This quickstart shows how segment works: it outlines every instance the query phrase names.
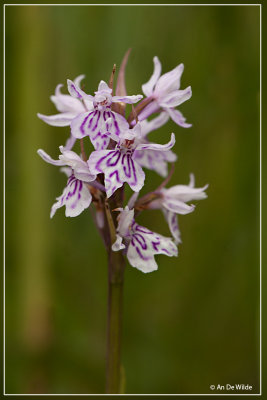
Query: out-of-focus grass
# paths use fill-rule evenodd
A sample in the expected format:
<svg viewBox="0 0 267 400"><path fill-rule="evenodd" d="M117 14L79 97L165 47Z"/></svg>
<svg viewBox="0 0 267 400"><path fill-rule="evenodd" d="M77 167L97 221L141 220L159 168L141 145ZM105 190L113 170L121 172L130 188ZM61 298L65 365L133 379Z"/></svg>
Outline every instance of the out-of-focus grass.
<svg viewBox="0 0 267 400"><path fill-rule="evenodd" d="M179 108L194 126L188 131L170 122L150 137L163 143L168 141L172 130L176 135L175 151L180 155L171 184L188 183L190 172L195 172L197 187L209 182L208 199L198 204L194 214L179 217L183 240L177 260L158 256L159 271L146 275L130 267L126 269L123 350L127 393L208 393L210 384L222 383L250 383L256 393L259 389L259 127L259 7L67 7L13 6L6 8L6 167L7 174L6 201L6 393L103 393L104 387L107 280L106 256L88 211L73 219L66 219L61 209L51 221L49 217L50 207L65 185L65 177L53 166L45 165L35 152L41 147L55 158L58 154L58 146L65 143L70 129L50 127L37 119L36 113L52 114L56 112L49 98L57 84L82 73L86 74L86 91L92 93L101 79L108 79L114 62L119 64L127 48L133 48L127 69L127 86L129 94L141 93L141 84L147 81L152 72L154 55L159 55L165 73L182 61L185 65L181 88L192 85L193 98ZM140 216L139 222L162 234L169 235L161 213L152 211ZM153 172L146 171L146 190L153 189L162 180Z"/></svg>

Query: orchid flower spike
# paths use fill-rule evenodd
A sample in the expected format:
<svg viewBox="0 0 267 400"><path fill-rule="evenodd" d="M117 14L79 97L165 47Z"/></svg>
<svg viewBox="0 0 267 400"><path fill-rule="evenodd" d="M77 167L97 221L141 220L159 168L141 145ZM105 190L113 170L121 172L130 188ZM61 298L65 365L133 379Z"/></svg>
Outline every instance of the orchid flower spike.
<svg viewBox="0 0 267 400"><path fill-rule="evenodd" d="M191 98L192 94L191 88L190 86L183 90L180 90L180 80L184 69L184 65L180 64L175 68L169 72L164 74L161 77L161 64L157 56L153 58L154 66L154 71L148 82L142 85L143 92L146 96L151 98L152 100L143 110L139 115L139 120L145 119L153 113L159 111L160 109L166 111L175 123L185 128L191 127L192 125L185 122L186 121L181 112L174 108Z"/></svg>
<svg viewBox="0 0 267 400"><path fill-rule="evenodd" d="M106 82L102 81L99 84L98 89L95 93L95 96L88 95L70 80L68 80L68 89L71 96L84 101L88 100L93 103L93 111L84 112L71 121L71 131L73 136L80 139L88 135L93 145L96 150L101 150L106 149L109 143L111 134L116 136L118 138L121 131L128 130L129 126L125 118L121 115L111 110L111 104L121 102L131 104L138 102L143 97L142 95L126 96L112 96L112 89L110 89ZM110 119L109 125L105 122Z"/></svg>
<svg viewBox="0 0 267 400"><path fill-rule="evenodd" d="M85 106L87 110L91 109L93 108L93 104L90 100L86 99L84 105L80 100L69 95L62 94L61 91L62 84L58 84L55 90L55 94L51 96L51 100L55 105L60 114L53 115L49 116L38 113L37 116L45 122L50 125L55 126L69 126L74 118L85 111ZM71 150L76 140L72 135L67 141L65 147L66 150ZM74 81L76 86L79 87L81 81L84 77L84 75L79 75Z"/></svg>
<svg viewBox="0 0 267 400"><path fill-rule="evenodd" d="M145 273L151 272L158 269L158 266L155 260L154 256L158 254L164 254L171 257L178 255L178 250L171 238L168 238L151 231L144 227L137 224L134 219L134 209L130 210L128 206L123 209L119 209L120 213L118 217L118 222L116 240L112 247L113 252L125 249L129 263L134 267Z"/></svg>

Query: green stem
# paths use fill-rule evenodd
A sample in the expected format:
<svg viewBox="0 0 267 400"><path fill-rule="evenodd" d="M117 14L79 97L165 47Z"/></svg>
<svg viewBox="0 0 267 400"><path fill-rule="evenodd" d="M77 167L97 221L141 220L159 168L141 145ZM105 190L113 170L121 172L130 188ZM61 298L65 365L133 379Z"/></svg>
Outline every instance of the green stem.
<svg viewBox="0 0 267 400"><path fill-rule="evenodd" d="M125 260L121 252L117 252L109 251L109 268L108 291L108 312L107 335L107 354L106 377L106 393L112 394L116 394L120 393L120 390L121 352L122 322L123 290L124 271L125 265Z"/></svg>

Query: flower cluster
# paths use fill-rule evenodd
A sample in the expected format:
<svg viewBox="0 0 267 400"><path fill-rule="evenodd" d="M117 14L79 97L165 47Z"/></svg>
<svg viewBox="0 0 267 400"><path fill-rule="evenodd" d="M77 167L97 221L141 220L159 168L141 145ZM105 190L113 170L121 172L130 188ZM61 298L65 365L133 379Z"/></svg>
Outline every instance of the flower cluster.
<svg viewBox="0 0 267 400"><path fill-rule="evenodd" d="M164 254L168 256L178 256L177 246L181 241L180 232L176 215L191 213L196 207L189 202L206 198L207 185L201 188L195 188L193 175L191 173L189 185L177 185L166 188L173 171L173 163L178 159L172 149L175 143L175 134L171 133L169 142L162 144L153 143L148 139L149 133L163 126L170 118L178 125L184 128L190 127L180 111L175 108L190 98L192 94L190 86L183 90L180 89L180 81L184 66L180 64L170 72L161 75L161 65L158 58L154 57L154 71L148 82L142 85L143 95L127 95L124 82L126 58L119 72L115 96L113 92L114 68L109 83L101 80L94 95L87 94L81 85L84 75L80 75L76 79L67 81L69 95L61 93L61 84L56 87L55 93L51 98L59 113L51 116L38 114L38 117L48 124L55 126L70 126L70 135L64 146L60 146L60 155L56 161L40 148L37 153L47 162L60 168L67 174L67 184L51 209L50 217L53 217L57 209L65 206L65 216L76 217L92 204L95 210L95 221L107 247L113 251L122 251L127 257L130 264L144 272L150 272L158 268L154 256L158 254ZM135 220L142 211L149 209L161 209L169 227L172 238L165 237L138 224ZM165 179L157 189L141 197L138 196L145 183L145 169L153 170ZM123 209L125 183L135 192ZM85 151L85 141L89 139L94 149L88 158ZM73 151L76 140L80 141L80 155ZM131 104L132 110L126 119L126 104ZM172 166L168 175L168 163L172 163Z"/></svg>

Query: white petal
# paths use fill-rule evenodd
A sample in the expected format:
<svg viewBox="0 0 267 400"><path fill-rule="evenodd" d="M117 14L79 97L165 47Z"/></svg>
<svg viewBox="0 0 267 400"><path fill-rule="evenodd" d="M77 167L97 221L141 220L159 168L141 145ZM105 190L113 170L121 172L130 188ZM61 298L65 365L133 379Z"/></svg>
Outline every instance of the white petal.
<svg viewBox="0 0 267 400"><path fill-rule="evenodd" d="M160 76L161 72L161 64L157 56L153 58L154 66L154 70L152 75L148 82L142 85L142 89L144 94L148 97L152 95L153 91L154 88Z"/></svg>
<svg viewBox="0 0 267 400"><path fill-rule="evenodd" d="M69 113L62 113L54 115L48 116L38 113L37 116L42 120L48 124L52 126L66 126L70 125L72 120L76 117L77 114Z"/></svg>
<svg viewBox="0 0 267 400"><path fill-rule="evenodd" d="M158 97L161 93L166 93L170 92L174 90L178 90L180 87L180 80L184 69L184 65L180 63L177 67L167 73L163 74L159 79L156 85L155 89L155 93Z"/></svg>
<svg viewBox="0 0 267 400"><path fill-rule="evenodd" d="M178 224L178 219L176 214L168 210L163 208L162 210L169 227L171 233L174 239L174 242L177 244L182 243L181 239L181 235Z"/></svg>
<svg viewBox="0 0 267 400"><path fill-rule="evenodd" d="M98 86L98 92L104 91L110 93L112 92L112 90L105 81L101 80Z"/></svg>
<svg viewBox="0 0 267 400"><path fill-rule="evenodd" d="M75 152L69 150L65 150L62 146L60 146L60 150L63 154L59 156L60 161L69 166L74 170L74 174L76 178L81 180L85 182L90 182L95 180L96 179L96 175L91 173L88 166L87 162L83 161Z"/></svg>
<svg viewBox="0 0 267 400"><path fill-rule="evenodd" d="M55 160L50 157L46 152L41 149L38 149L37 153L38 153L41 158L48 163L56 166L63 166L66 164L60 160Z"/></svg>
<svg viewBox="0 0 267 400"><path fill-rule="evenodd" d="M179 90L171 92L166 95L160 97L158 100L159 105L163 108L172 108L178 106L192 97L192 91L190 86L183 90Z"/></svg>
<svg viewBox="0 0 267 400"><path fill-rule="evenodd" d="M116 240L112 245L112 250L114 251L118 251L125 248L125 246L122 242L123 238L120 235L116 234Z"/></svg>
<svg viewBox="0 0 267 400"><path fill-rule="evenodd" d="M168 113L164 112L161 112L158 117L155 118L149 121L145 120L144 119L141 123L142 131L142 136L146 135L152 131L153 131L160 128L162 126L168 121L169 117Z"/></svg>
<svg viewBox="0 0 267 400"><path fill-rule="evenodd" d="M195 188L190 185L176 185L172 187L164 190L164 197L167 198L172 199L176 199L181 201L186 202L194 200L199 200L207 198L207 194L204 192L208 187L208 185L203 186L205 187L199 188Z"/></svg>
<svg viewBox="0 0 267 400"><path fill-rule="evenodd" d="M174 146L175 142L175 136L173 132L171 135L171 139L168 143L164 145L152 143L149 142L144 144L139 144L136 148L136 150L142 150L148 149L156 151L168 151Z"/></svg>
<svg viewBox="0 0 267 400"><path fill-rule="evenodd" d="M168 162L175 162L177 159L177 155L170 150L168 151L163 151L163 152L151 150L147 149L149 150L139 150L135 151L134 155L134 159L143 167L156 171L160 176L165 177L167 176L168 172Z"/></svg>
<svg viewBox="0 0 267 400"><path fill-rule="evenodd" d="M112 101L113 103L120 102L126 103L128 104L132 104L136 103L142 99L144 97L141 95L133 95L131 96L114 96L112 97Z"/></svg>
<svg viewBox="0 0 267 400"><path fill-rule="evenodd" d="M73 80L73 81L76 86L80 87L80 83L85 77L85 75L83 74L78 76Z"/></svg>
<svg viewBox="0 0 267 400"><path fill-rule="evenodd" d="M64 150L71 150L73 147L76 141L76 138L71 135L70 136L67 140L64 147Z"/></svg>
<svg viewBox="0 0 267 400"><path fill-rule="evenodd" d="M129 235L129 229L133 222L134 216L134 210L129 208L127 205L124 209L121 209L121 211L118 217L118 223L117 230L119 234L123 237L125 237Z"/></svg>
<svg viewBox="0 0 267 400"><path fill-rule="evenodd" d="M184 215L190 213L194 211L195 207L194 205L188 205L184 202L176 199L170 198L169 197L163 199L162 204L166 209L175 213Z"/></svg>
<svg viewBox="0 0 267 400"><path fill-rule="evenodd" d="M80 113L85 111L84 107L81 101L80 100L69 95L65 95L61 94L56 96L52 95L50 98L51 100L55 105L58 110L59 111L63 113L72 113L76 115Z"/></svg>
<svg viewBox="0 0 267 400"><path fill-rule="evenodd" d="M175 109L171 108L165 108L166 111L174 122L180 126L184 128L188 128L192 127L192 124L186 123L186 119L185 118L181 112Z"/></svg>

